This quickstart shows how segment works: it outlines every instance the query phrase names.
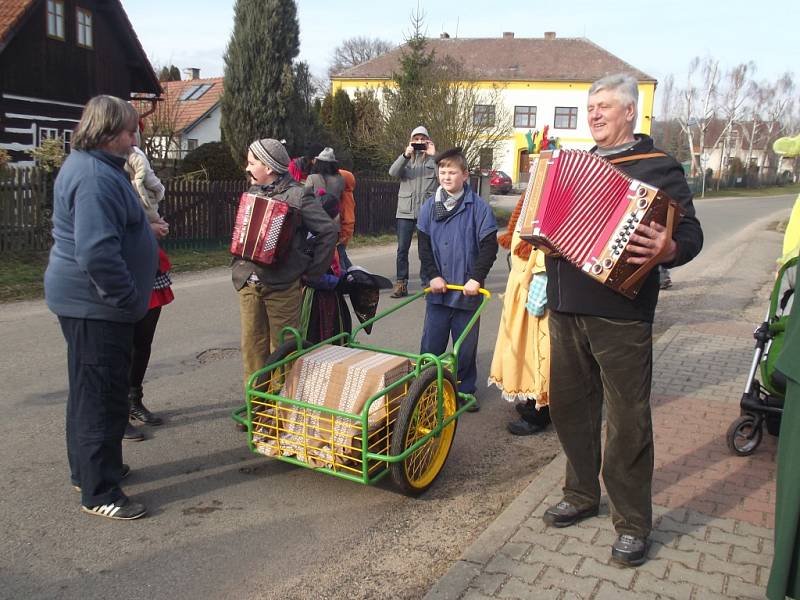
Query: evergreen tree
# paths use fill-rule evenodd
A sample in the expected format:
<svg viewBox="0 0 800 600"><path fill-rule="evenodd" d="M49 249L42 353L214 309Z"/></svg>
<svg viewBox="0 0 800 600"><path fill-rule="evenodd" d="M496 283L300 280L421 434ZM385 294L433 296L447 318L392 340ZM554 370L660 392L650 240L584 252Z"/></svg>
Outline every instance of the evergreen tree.
<svg viewBox="0 0 800 600"><path fill-rule="evenodd" d="M353 103L355 117L352 140L353 166L358 171L366 171L385 172L391 163L383 155L380 150L380 138L383 126L380 104L373 90L357 91Z"/></svg>
<svg viewBox="0 0 800 600"><path fill-rule="evenodd" d="M383 89L384 121L380 151L383 160L391 160L407 145L410 131L419 125L426 125L439 151L454 147L461 147L471 167L478 167L481 157L502 149L506 139L513 133L511 115L504 105L500 87L482 88L477 78L460 63L451 57L438 58L433 51L429 51L423 32L422 16L415 12L412 16L412 32L402 50L399 70L393 74L394 86ZM491 107L490 118L476 119L474 110L477 105Z"/></svg>
<svg viewBox="0 0 800 600"><path fill-rule="evenodd" d="M295 1L290 0L237 0L234 9L234 29L224 57L225 90L221 105L221 128L223 138L236 161L244 162L248 146L253 140L266 137L286 140L290 146L294 144L291 106L295 91L292 61L299 53L299 28Z"/></svg>
<svg viewBox="0 0 800 600"><path fill-rule="evenodd" d="M292 141L288 149L291 156L297 156L302 154L307 145L313 142L327 143L320 118L317 95L319 90L306 62L300 61L294 66L294 98L292 102L291 137Z"/></svg>
<svg viewBox="0 0 800 600"><path fill-rule="evenodd" d="M423 17L421 13L416 12L411 15L412 33L407 39L400 58L400 69L392 75L398 93L396 98L397 102L405 106L405 113L409 114L412 121L421 121L426 112L427 95L426 91L430 87L435 69L435 52L427 50L427 42L423 29Z"/></svg>
<svg viewBox="0 0 800 600"><path fill-rule="evenodd" d="M160 70L158 75L159 81L163 82L176 81L181 81L181 76L180 71L177 66L173 65L168 66L164 65Z"/></svg>
<svg viewBox="0 0 800 600"><path fill-rule="evenodd" d="M354 107L346 91L340 88L333 96L331 107L330 128L331 132L341 145L349 145L352 130L355 120L355 114Z"/></svg>
<svg viewBox="0 0 800 600"><path fill-rule="evenodd" d="M329 132L332 128L333 96L329 93L327 93L321 102L319 109L320 121Z"/></svg>

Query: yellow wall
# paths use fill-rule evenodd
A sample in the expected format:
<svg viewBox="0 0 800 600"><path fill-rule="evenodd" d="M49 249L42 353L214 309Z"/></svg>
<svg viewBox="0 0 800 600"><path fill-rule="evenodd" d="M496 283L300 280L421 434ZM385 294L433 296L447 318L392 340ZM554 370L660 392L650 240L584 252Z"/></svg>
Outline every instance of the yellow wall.
<svg viewBox="0 0 800 600"><path fill-rule="evenodd" d="M588 93L591 83L587 82L529 81L500 81L494 82L487 81L477 83L482 89L497 88L508 90L541 90L556 91L561 90L573 92L583 90ZM636 131L650 135L651 131L655 90L655 82L639 83L639 105L642 116L637 124ZM341 88L374 89L380 89L384 87L393 87L394 83L391 79L333 79L331 83L333 94ZM527 150L527 141L525 137L525 131L516 130L509 139L514 158L514 171L511 175L515 181L519 170L519 160L520 150ZM594 141L590 138L575 138L559 137L561 144L570 145L591 145Z"/></svg>

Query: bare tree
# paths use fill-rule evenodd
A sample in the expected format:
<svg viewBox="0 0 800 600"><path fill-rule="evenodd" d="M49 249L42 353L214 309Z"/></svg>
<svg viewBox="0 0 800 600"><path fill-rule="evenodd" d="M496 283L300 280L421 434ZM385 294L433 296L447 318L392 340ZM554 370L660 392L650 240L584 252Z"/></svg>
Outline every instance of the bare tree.
<svg viewBox="0 0 800 600"><path fill-rule="evenodd" d="M746 155L745 166L749 175L751 165L756 137L762 124L762 120L761 113L763 105L766 104L768 91L764 86L754 81L750 81L748 87L746 95L747 99L747 111L749 123L747 128L742 129L748 145L748 150Z"/></svg>
<svg viewBox="0 0 800 600"><path fill-rule="evenodd" d="M141 148L150 158L168 159L173 158L176 162L181 158L180 151L180 125L183 119L184 111L183 104L178 101L180 88L165 85L163 93L156 105L155 110L144 119L144 129L142 133ZM151 107L148 101L146 104L137 105L137 109L141 114Z"/></svg>
<svg viewBox="0 0 800 600"><path fill-rule="evenodd" d="M796 101L794 97L795 85L792 74L787 72L772 85L768 87L768 93L764 107L766 138L766 146L760 160L759 171L762 175L769 166L768 161L772 144L785 130L787 117L792 114ZM777 171L781 165L776 164L776 175L780 175Z"/></svg>
<svg viewBox="0 0 800 600"><path fill-rule="evenodd" d="M716 147L721 141L718 174L721 175L727 166L725 158L729 154L734 126L741 118L744 104L747 98L745 92L748 80L748 74L754 71L755 65L751 62L738 64L726 74L725 82L726 86L721 107L721 111L724 121L723 128L717 140L711 147ZM719 191L721 176L717 178L716 186Z"/></svg>
<svg viewBox="0 0 800 600"><path fill-rule="evenodd" d="M716 99L718 91L719 75L719 61L708 57L701 62L701 77L700 100L698 105L699 111L696 117L697 126L699 133L699 147L702 154L705 150L705 135L712 121L715 117ZM703 176L705 179L705 172Z"/></svg>
<svg viewBox="0 0 800 600"><path fill-rule="evenodd" d="M660 118L663 122L673 116L675 96L674 76L670 73L665 79L661 86L661 111Z"/></svg>
<svg viewBox="0 0 800 600"><path fill-rule="evenodd" d="M687 76L686 86L681 92L682 109L679 118L679 123L686 136L692 163L692 173L699 173L698 157L695 153L694 130L697 130L699 154L703 153L705 149L705 135L711 122L715 115L715 106L719 77L719 61L708 57L702 60L698 56L691 60Z"/></svg>
<svg viewBox="0 0 800 600"><path fill-rule="evenodd" d="M393 43L377 38L371 38L364 36L358 36L344 40L334 51L331 64L328 71L328 76L333 76L344 70L361 64L388 52L394 48Z"/></svg>

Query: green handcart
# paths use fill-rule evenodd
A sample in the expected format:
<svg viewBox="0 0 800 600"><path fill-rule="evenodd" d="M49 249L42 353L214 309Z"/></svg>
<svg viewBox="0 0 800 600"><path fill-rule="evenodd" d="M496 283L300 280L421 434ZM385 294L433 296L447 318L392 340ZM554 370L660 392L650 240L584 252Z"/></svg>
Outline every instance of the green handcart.
<svg viewBox="0 0 800 600"><path fill-rule="evenodd" d="M351 332L341 333L318 344L309 345L294 328L283 330L284 342L268 359L268 364L250 377L246 388L246 404L233 411L231 417L247 430L248 444L253 452L370 486L389 475L400 490L407 495L416 496L428 489L442 470L451 449L459 416L477 402L473 395L458 392L456 379L458 350L469 331L475 324L492 294L481 288L481 302L464 331L455 342L452 349L439 356L395 351L358 342L358 333L430 292L428 287L358 326ZM354 349L407 358L411 369L403 376L369 396L359 412L349 412L281 395L297 359L325 346L334 344ZM463 290L463 286L448 285L449 290Z"/></svg>

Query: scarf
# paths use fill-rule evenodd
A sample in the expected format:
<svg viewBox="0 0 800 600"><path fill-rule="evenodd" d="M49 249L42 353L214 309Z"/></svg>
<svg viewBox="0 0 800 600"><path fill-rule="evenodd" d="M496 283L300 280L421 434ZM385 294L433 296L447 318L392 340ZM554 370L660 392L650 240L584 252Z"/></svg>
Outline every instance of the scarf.
<svg viewBox="0 0 800 600"><path fill-rule="evenodd" d="M459 206L464 196L464 189L462 188L461 192L454 196L449 195L441 186L437 190L435 195L434 210L434 218L437 222L445 219L453 213L455 209Z"/></svg>

